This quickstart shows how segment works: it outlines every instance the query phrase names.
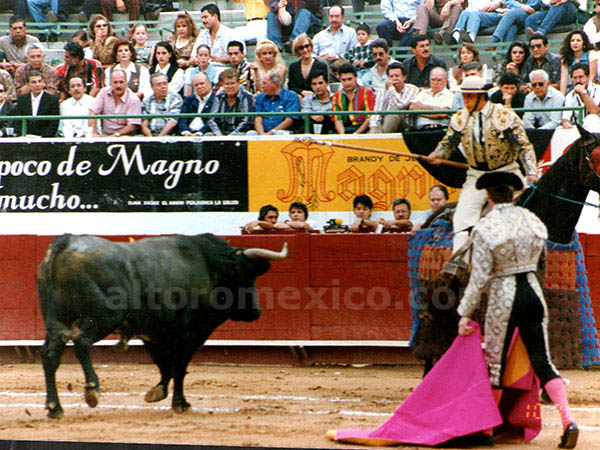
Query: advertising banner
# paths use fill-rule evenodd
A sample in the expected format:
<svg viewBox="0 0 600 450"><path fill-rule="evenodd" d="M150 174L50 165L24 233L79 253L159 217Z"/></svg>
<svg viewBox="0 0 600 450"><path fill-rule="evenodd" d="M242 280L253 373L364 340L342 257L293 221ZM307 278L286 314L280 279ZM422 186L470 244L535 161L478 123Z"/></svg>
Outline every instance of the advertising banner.
<svg viewBox="0 0 600 450"><path fill-rule="evenodd" d="M429 209L428 192L431 186L439 183L414 159L393 155L371 153L321 145L310 140L248 142L249 198L249 211L255 211L265 204L272 204L284 210L294 201L304 202L311 211L342 211L351 209L352 199L358 194L367 194L373 199L374 210L389 211L393 200L400 197L407 198L411 203L414 210ZM404 153L409 153L403 139L395 135L388 138L371 138L359 139L345 138L325 139L329 142L348 144ZM458 189L449 189L452 201L458 199Z"/></svg>
<svg viewBox="0 0 600 450"><path fill-rule="evenodd" d="M194 141L165 142L141 141L71 143L67 142L1 142L0 147L0 210L4 212L123 212L248 211L247 147L245 141L212 142L208 145Z"/></svg>

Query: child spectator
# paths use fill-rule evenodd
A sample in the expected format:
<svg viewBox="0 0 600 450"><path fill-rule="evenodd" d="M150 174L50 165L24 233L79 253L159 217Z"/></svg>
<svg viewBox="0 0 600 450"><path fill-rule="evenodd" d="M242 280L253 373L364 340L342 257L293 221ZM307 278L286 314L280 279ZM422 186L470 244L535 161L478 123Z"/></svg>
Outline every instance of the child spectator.
<svg viewBox="0 0 600 450"><path fill-rule="evenodd" d="M374 61L371 46L371 31L369 25L362 23L356 28L356 33L358 44L355 48L347 52L343 57L348 60L356 67L359 72L364 69L368 69L374 65Z"/></svg>
<svg viewBox="0 0 600 450"><path fill-rule="evenodd" d="M151 46L147 45L148 36L147 27L143 24L137 24L132 27L129 35L129 39L132 43L134 47L137 56L135 62L135 63L142 64L149 66L151 57L152 50Z"/></svg>
<svg viewBox="0 0 600 450"><path fill-rule="evenodd" d="M289 208L289 215L290 219L283 222L277 222L275 228L279 230L308 230L314 227L311 222L307 221L309 213L305 204L301 202L293 202Z"/></svg>
<svg viewBox="0 0 600 450"><path fill-rule="evenodd" d="M503 104L506 108L523 108L525 100L526 94L518 89L522 80L519 76L511 72L507 72L501 76L498 82L500 88L490 96L490 101L493 103ZM524 112L521 111L517 113L521 119L523 116Z"/></svg>
<svg viewBox="0 0 600 450"><path fill-rule="evenodd" d="M89 42L87 32L82 29L74 33L72 37L72 41L78 43L83 48L84 52L84 59L93 59L93 51L89 47Z"/></svg>
<svg viewBox="0 0 600 450"><path fill-rule="evenodd" d="M379 232L384 221L383 218L372 220L371 216L373 205L371 198L367 195L360 195L354 198L353 203L354 212L356 219L354 223L350 227L350 231L363 233L374 232Z"/></svg>
<svg viewBox="0 0 600 450"><path fill-rule="evenodd" d="M196 53L196 58L198 62L198 66L188 68L185 73L185 91L186 95L192 95L192 81L195 75L203 71L207 76L212 85L218 83L219 71L210 61L211 59L211 51L209 46L205 44L202 44L198 46Z"/></svg>

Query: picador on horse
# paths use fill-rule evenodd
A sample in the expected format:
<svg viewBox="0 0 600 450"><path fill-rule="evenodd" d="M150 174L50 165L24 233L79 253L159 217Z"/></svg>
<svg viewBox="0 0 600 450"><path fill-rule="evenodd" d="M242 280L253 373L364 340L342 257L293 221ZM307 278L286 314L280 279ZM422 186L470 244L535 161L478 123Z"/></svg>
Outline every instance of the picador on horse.
<svg viewBox="0 0 600 450"><path fill-rule="evenodd" d="M489 273L484 286L474 286L482 281L472 275L465 292L477 292L478 301L483 300L480 310L474 317L482 320L485 316L486 356L491 375L501 370L504 351L512 337L503 332L510 328L510 321L520 300L515 300L525 288L535 305L540 305L538 321L543 332L525 344L535 371L540 359L548 358L545 367L552 367L552 377L542 371L538 375L545 384L551 398L564 409L566 400L559 384L549 380L558 377L551 360L547 336L548 320L548 308L535 275L543 265L545 251L539 251L539 239L543 243L548 236L546 228L548 214L565 211L568 235L573 232L581 207L551 205L540 199L535 185L538 181L536 156L519 117L511 110L488 101L483 78L472 75L464 80L459 89L463 95L465 106L452 117L447 133L428 157L431 164L438 165L461 151L469 166L452 221L454 235L452 256L441 271L453 274L472 265L486 264L499 272ZM416 345L438 345L439 353L426 356L426 371L431 368L432 358L440 356L456 334L460 317L462 326L473 316L476 308L466 308L457 295L451 313L428 319L428 325L421 324L415 340ZM562 163L574 173L574 182L578 186L563 186L564 190L574 190L580 201L585 199L589 188L599 190L600 184L597 170L600 162L600 149L594 137L587 134L580 139L581 156L564 154ZM499 202L490 201L489 192L481 182L492 174L505 180L515 177L513 181L499 184L510 185L509 198L516 198L527 184L534 187L533 193L525 197L533 199L528 208L541 217L541 222L535 215L520 207L511 205L517 215L535 223L541 231L536 234L534 225L521 224L521 233L516 233L517 223L504 223L510 217L505 206L493 206ZM577 439L577 430L571 418L563 416L564 432L562 446L572 449ZM471 231L481 228L480 218L486 203L491 207L490 218L487 224L497 227L470 237ZM471 261L471 247L487 248L490 261ZM446 336L437 343L430 343L445 332ZM473 246L472 239L479 236L479 246ZM452 288L465 287L458 285L455 276ZM502 242L494 240L501 235L507 238ZM519 290L517 280L526 287ZM493 288L501 282L499 290ZM536 251L532 251L536 239ZM432 296L432 288L426 295ZM478 272L486 268L477 267ZM456 307L460 303L457 314Z"/></svg>

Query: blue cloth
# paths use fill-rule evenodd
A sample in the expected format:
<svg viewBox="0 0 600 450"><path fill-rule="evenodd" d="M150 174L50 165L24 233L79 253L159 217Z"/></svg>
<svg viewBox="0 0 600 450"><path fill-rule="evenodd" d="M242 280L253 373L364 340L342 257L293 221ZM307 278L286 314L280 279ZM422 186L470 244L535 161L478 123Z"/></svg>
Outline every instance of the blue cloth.
<svg viewBox="0 0 600 450"><path fill-rule="evenodd" d="M600 365L600 347L591 299L582 246L575 231L575 236L572 242L568 244L561 244L546 240L546 249L569 252L575 252L576 274L576 290L579 296L580 310L580 325L582 340L582 367L596 366ZM433 223L433 228L426 228L418 230L408 238L408 259L410 298L410 303L412 315L412 321L410 345L413 346L413 341L421 321L419 314L428 307L422 291L419 276L420 261L422 252L425 245L437 247L452 247L452 225L443 220L438 220ZM445 239L433 240L436 234L440 236L445 235Z"/></svg>
<svg viewBox="0 0 600 450"><path fill-rule="evenodd" d="M381 11L385 19L393 23L395 20L400 19L402 23L408 20L415 20L416 18L418 6L423 3L423 0L382 0L380 5Z"/></svg>
<svg viewBox="0 0 600 450"><path fill-rule="evenodd" d="M292 91L282 88L278 95L271 97L267 96L263 93L261 93L257 96L255 106L255 112L300 112L300 105L298 95ZM267 132L279 125L287 116L267 116L262 118L264 131ZM296 120L299 120L299 116L293 116L289 118Z"/></svg>
<svg viewBox="0 0 600 450"><path fill-rule="evenodd" d="M525 28L530 28L534 31L539 31L546 35L547 35L558 25L574 25L577 19L581 25L586 21L585 13L579 9L574 3L569 1L560 5L550 7L550 8L529 16L525 21Z"/></svg>
<svg viewBox="0 0 600 450"><path fill-rule="evenodd" d="M424 297L420 282L419 272L421 256L423 250L426 245L435 247L452 248L452 225L448 222L444 220L436 220L433 225L433 228L423 228L413 233L408 239L408 265L410 294L410 302L412 318L411 331L409 346L413 349L415 338L421 322L420 314L427 309L427 301ZM443 235L448 237L445 239L434 239L434 235Z"/></svg>
<svg viewBox="0 0 600 450"><path fill-rule="evenodd" d="M521 3L512 0L506 3L509 10L502 16L492 36L491 42L511 42L515 41L516 36L520 28L524 28L525 21L530 15L521 9ZM525 5L530 7L537 11L541 8L543 4L541 0L528 0Z"/></svg>
<svg viewBox="0 0 600 450"><path fill-rule="evenodd" d="M600 347L589 289L587 271L585 266L583 250L576 231L573 240L570 244L560 244L547 240L547 250L570 251L575 251L576 275L576 281L575 288L579 294L580 312L580 321L582 341L582 363L583 367L597 366L600 365Z"/></svg>
<svg viewBox="0 0 600 450"><path fill-rule="evenodd" d="M303 33L307 33L311 24L320 24L321 22L316 16L307 9L301 8L293 17L293 23L289 26L283 26L279 20L276 13L270 11L267 16L267 33L268 39L275 43L280 49L283 47L283 36L289 34L291 28L291 33L289 40L293 41L297 36Z"/></svg>
<svg viewBox="0 0 600 450"><path fill-rule="evenodd" d="M377 25L377 33L380 38L385 39L388 44L392 48L394 40L398 40L398 46L403 47L410 46L412 38L413 28L411 27L406 33L400 34L397 29L395 23L389 20L385 20ZM409 19L405 17L398 18L403 23Z"/></svg>
<svg viewBox="0 0 600 450"><path fill-rule="evenodd" d="M466 30L466 32L475 36L477 35L480 28L486 28L498 24L501 18L500 14L496 13L473 11L462 11L453 31L462 30Z"/></svg>

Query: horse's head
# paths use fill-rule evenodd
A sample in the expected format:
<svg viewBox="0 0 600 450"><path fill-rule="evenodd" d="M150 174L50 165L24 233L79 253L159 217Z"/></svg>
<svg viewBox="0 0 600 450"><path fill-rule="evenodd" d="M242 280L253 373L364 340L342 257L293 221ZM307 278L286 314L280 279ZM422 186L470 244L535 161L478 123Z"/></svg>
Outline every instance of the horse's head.
<svg viewBox="0 0 600 450"><path fill-rule="evenodd" d="M600 140L594 135L589 132L579 125L577 125L581 137L575 142L581 148L581 153L579 156L578 170L580 175L582 184L586 187L600 193Z"/></svg>

